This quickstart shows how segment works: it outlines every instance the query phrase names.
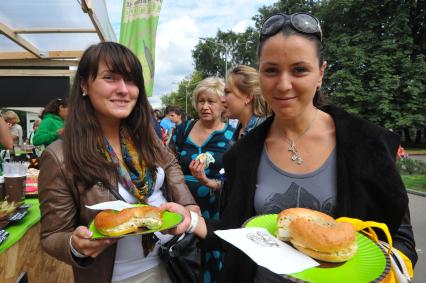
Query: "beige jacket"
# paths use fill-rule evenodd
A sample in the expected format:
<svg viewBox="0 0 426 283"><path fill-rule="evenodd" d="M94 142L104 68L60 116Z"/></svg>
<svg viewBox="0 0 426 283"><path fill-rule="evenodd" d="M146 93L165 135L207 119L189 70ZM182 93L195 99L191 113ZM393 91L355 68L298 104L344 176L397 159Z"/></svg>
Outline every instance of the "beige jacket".
<svg viewBox="0 0 426 283"><path fill-rule="evenodd" d="M39 195L41 211L41 243L43 248L47 253L60 260L72 265L73 269L75 282L110 282L112 277L116 245L111 246L94 259L90 258L77 260L72 256L69 246L69 238L76 227L81 225L88 226L98 212L86 208L85 205L91 205L101 202L116 200L110 191L103 184L98 183L89 189L74 185L69 175L64 168L63 141L59 140L50 145L43 153L40 164L39 187ZM173 154L164 148L165 164L158 164L164 169L166 177L165 181L168 188L169 200L185 205L197 205L187 187L180 167Z"/></svg>

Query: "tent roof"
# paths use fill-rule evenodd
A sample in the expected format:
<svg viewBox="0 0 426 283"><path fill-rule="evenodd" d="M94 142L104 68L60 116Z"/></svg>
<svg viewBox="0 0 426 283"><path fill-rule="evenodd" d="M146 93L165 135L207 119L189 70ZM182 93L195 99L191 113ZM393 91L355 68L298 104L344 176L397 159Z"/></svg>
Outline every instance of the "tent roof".
<svg viewBox="0 0 426 283"><path fill-rule="evenodd" d="M116 37L109 20L104 0L15 0L13 1L0 1L0 61L30 60L34 62L59 60L63 62L70 61L75 63L87 47L101 41L116 41Z"/></svg>

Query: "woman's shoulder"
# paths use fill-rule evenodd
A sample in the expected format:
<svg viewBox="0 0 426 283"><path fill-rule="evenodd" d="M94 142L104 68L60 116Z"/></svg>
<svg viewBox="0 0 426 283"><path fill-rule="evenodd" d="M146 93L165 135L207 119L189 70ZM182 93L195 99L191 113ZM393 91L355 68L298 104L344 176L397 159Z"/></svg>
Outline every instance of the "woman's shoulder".
<svg viewBox="0 0 426 283"><path fill-rule="evenodd" d="M43 152L42 156L45 155L49 155L54 158L60 163L62 163L64 160L64 141L61 139L57 139L57 140L51 143Z"/></svg>
<svg viewBox="0 0 426 283"><path fill-rule="evenodd" d="M262 123L253 129L248 133L240 139L228 150L227 155L241 155L241 153L245 153L249 152L252 153L256 153L263 148L263 145L267 135L267 133L274 118L273 116L269 117Z"/></svg>
<svg viewBox="0 0 426 283"><path fill-rule="evenodd" d="M339 140L345 140L354 143L361 143L373 141L379 141L393 146L393 147L398 145L400 141L400 137L393 132L379 125L373 123L355 114L350 113L338 107L330 105L326 105L320 109L329 114L332 118L336 127L336 135Z"/></svg>

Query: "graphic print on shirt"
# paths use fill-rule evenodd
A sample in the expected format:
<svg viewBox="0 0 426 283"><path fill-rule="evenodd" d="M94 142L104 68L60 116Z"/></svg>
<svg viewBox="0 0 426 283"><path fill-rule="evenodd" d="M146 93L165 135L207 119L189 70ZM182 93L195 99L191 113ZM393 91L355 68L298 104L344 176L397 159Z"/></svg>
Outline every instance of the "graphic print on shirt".
<svg viewBox="0 0 426 283"><path fill-rule="evenodd" d="M276 214L287 208L300 207L309 208L315 210L321 211L327 214L331 214L334 208L332 204L333 200L331 197L327 199L322 203L313 195L307 190L304 187L300 186L293 181L288 188L284 193L272 193L266 198L264 206L262 210L264 214Z"/></svg>

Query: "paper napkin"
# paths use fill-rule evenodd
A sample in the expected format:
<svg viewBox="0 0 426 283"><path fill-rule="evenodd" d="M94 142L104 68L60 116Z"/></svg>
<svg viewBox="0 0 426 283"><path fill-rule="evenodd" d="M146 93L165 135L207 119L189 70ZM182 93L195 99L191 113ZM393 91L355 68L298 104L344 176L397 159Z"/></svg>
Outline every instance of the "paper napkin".
<svg viewBox="0 0 426 283"><path fill-rule="evenodd" d="M91 206L86 205L87 208L94 210L102 210L111 209L115 210L120 211L126 208L130 208L134 207L132 204L119 200L115 201L111 201L99 203L95 205L91 205Z"/></svg>
<svg viewBox="0 0 426 283"><path fill-rule="evenodd" d="M316 261L293 248L289 245L279 240L273 236L264 228L241 228L239 229L220 230L214 231L218 236L241 250L259 265L264 267L277 274L289 274L299 272L319 265Z"/></svg>

